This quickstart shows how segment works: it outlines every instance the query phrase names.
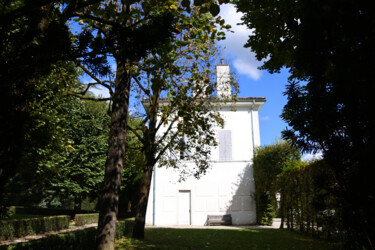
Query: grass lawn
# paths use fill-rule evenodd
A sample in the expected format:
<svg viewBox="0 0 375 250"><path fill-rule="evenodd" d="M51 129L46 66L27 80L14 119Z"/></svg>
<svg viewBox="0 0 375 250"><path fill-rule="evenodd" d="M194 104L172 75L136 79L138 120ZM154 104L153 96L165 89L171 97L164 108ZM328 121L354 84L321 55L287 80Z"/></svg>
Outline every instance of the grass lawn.
<svg viewBox="0 0 375 250"><path fill-rule="evenodd" d="M146 228L144 240L136 240L128 238L123 238L116 242L116 249L204 249L292 249L317 249L321 250L328 249L338 249L340 245L302 236L296 233L285 230L259 230L241 229L237 230L229 229L177 229L155 228Z"/></svg>

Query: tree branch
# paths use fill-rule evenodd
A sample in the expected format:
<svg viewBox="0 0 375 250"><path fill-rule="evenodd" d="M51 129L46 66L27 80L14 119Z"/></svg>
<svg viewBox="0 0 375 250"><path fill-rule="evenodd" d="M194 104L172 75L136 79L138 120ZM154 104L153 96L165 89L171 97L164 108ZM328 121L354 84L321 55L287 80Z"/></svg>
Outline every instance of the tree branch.
<svg viewBox="0 0 375 250"><path fill-rule="evenodd" d="M150 91L142 86L141 82L135 77L133 77L133 78L137 84L146 95L150 98Z"/></svg>
<svg viewBox="0 0 375 250"><path fill-rule="evenodd" d="M113 91L111 87L111 86L106 85L105 83L108 83L114 85L114 82L108 80L102 81L98 78L90 71L80 63L78 62L77 61L78 66L87 74L99 84L104 87L108 89L109 92L111 97L113 96ZM93 84L90 86L90 84L88 84L88 86L84 92L84 94L86 93L89 88L89 87L96 85L97 84Z"/></svg>
<svg viewBox="0 0 375 250"><path fill-rule="evenodd" d="M134 133L134 134L142 143L144 140L139 134L135 128L133 128L129 125L127 125L127 128Z"/></svg>
<svg viewBox="0 0 375 250"><path fill-rule="evenodd" d="M86 96L82 95L78 93L68 93L68 95L74 96L79 98L83 100L88 100L101 102L104 101L110 101L113 99L109 98L98 98Z"/></svg>
<svg viewBox="0 0 375 250"><path fill-rule="evenodd" d="M174 124L178 119L178 116L176 116L172 122L171 121L167 129L161 138L157 141L156 145L161 144L161 142L165 139L167 135L171 130ZM157 128L156 133L158 130Z"/></svg>
<svg viewBox="0 0 375 250"><path fill-rule="evenodd" d="M95 16L89 14L78 12L74 12L73 15L79 17L86 19L89 19L103 24L112 26L113 27L121 28L121 27L118 23Z"/></svg>
<svg viewBox="0 0 375 250"><path fill-rule="evenodd" d="M161 157L166 151L170 146L171 142L174 141L178 134L178 131L176 131L172 136L172 137L169 143L168 142L162 150L161 150L157 156L156 158L155 156L155 162L159 161L159 160Z"/></svg>

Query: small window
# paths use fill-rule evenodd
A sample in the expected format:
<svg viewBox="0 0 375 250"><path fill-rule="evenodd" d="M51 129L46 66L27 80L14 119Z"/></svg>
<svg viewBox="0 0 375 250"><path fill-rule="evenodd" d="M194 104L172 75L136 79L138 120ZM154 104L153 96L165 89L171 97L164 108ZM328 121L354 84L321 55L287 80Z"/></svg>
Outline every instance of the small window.
<svg viewBox="0 0 375 250"><path fill-rule="evenodd" d="M232 160L232 148L231 135L231 131L229 130L219 130L219 160L223 161L227 161Z"/></svg>
<svg viewBox="0 0 375 250"><path fill-rule="evenodd" d="M186 160L187 156L188 156L187 151L185 147L186 147L186 139L187 141L186 135L182 135L180 138L180 142L179 140L180 146L180 160Z"/></svg>
<svg viewBox="0 0 375 250"><path fill-rule="evenodd" d="M180 140L180 148L181 146L180 151L180 160L184 160L186 156L184 146L185 148L185 135L181 137Z"/></svg>

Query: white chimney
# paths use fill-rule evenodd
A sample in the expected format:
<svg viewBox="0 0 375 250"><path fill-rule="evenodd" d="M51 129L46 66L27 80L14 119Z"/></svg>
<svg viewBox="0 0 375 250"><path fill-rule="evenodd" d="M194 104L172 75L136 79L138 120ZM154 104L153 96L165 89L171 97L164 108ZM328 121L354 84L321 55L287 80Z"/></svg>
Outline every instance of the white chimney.
<svg viewBox="0 0 375 250"><path fill-rule="evenodd" d="M216 75L217 81L216 79L217 85L217 97L220 98L229 98L231 97L231 93L230 74L230 68L229 64L224 64L224 60L222 59L221 58L221 63L220 65L216 65Z"/></svg>

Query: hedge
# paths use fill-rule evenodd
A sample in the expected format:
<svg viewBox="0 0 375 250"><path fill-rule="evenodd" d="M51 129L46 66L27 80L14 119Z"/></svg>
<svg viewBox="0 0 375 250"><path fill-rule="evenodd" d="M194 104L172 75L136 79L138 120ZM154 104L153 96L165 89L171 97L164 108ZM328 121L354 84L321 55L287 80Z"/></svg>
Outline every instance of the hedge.
<svg viewBox="0 0 375 250"><path fill-rule="evenodd" d="M67 215L71 216L72 219L76 213L75 210L70 209L52 208L44 208L28 207L16 206L12 206L8 208L8 213L11 214L18 214L39 215L51 216L60 215ZM93 213L93 211L84 210L80 210L80 214L84 214Z"/></svg>
<svg viewBox="0 0 375 250"><path fill-rule="evenodd" d="M6 220L0 221L0 240L8 240L22 237L28 235L40 234L52 231L58 231L69 227L69 215L61 215L59 216L55 216L36 218L23 219L13 220Z"/></svg>
<svg viewBox="0 0 375 250"><path fill-rule="evenodd" d="M333 172L326 164L323 160L319 160L305 164L301 164L284 169L278 180L280 187L281 198L280 207L280 211L288 229L292 229L317 236L321 238L334 239L332 238L340 237L342 232L344 232L341 214L342 212L335 194L338 194L338 186Z"/></svg>
<svg viewBox="0 0 375 250"><path fill-rule="evenodd" d="M93 228L88 228L71 232L55 235L49 236L45 238L34 240L24 243L20 243L7 246L0 246L0 250L12 249L16 250L21 249L40 250L38 249L45 250L50 249L59 250L63 250L67 249L78 250L95 249L96 235L97 231L96 227L91 227ZM116 228L116 239L129 235L132 231L134 223L134 219L125 219L127 220L118 221Z"/></svg>
<svg viewBox="0 0 375 250"><path fill-rule="evenodd" d="M76 226L81 226L87 224L96 223L98 222L99 214L97 213L93 214L76 214L74 220Z"/></svg>
<svg viewBox="0 0 375 250"><path fill-rule="evenodd" d="M60 250L70 249L74 250L95 249L95 238L97 231L95 227L91 227L93 228L88 228L71 232L60 234L48 236L48 237L35 240L32 240L28 242L15 244L7 246L0 246L0 250L12 249L16 250L20 249L41 250L45 250L49 249Z"/></svg>

